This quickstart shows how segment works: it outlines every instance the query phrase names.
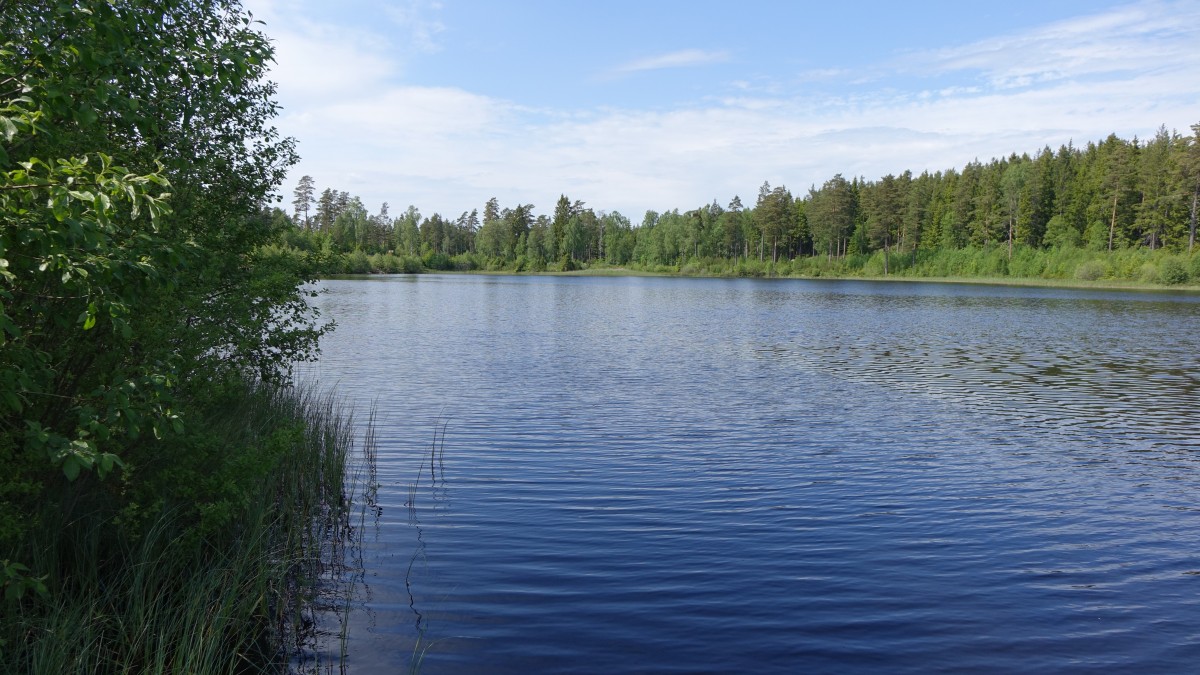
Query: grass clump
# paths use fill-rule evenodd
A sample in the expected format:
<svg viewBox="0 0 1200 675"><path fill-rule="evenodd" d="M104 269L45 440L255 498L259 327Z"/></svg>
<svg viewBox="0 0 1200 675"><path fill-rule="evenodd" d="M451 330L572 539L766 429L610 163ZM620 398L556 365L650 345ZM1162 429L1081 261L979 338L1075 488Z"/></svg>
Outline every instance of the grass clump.
<svg viewBox="0 0 1200 675"><path fill-rule="evenodd" d="M331 543L350 536L346 475L355 438L349 418L330 399L282 385L251 382L230 385L204 409L193 433L156 444L155 460L145 459L106 484L77 480L29 515L38 522L3 555L23 561L43 586L0 601L0 662L5 672L56 673L282 673L313 638L311 612L340 547Z"/></svg>

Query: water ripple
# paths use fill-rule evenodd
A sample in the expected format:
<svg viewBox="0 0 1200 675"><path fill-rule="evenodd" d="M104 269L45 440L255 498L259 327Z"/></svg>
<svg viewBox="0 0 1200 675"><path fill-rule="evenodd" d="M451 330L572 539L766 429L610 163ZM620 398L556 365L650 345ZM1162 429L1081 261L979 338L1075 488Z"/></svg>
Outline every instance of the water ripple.
<svg viewBox="0 0 1200 675"><path fill-rule="evenodd" d="M351 671L399 670L418 660L423 672L839 672L1188 671L1200 657L1200 507L1197 472L1200 305L1197 296L848 282L426 276L331 282L319 303L341 325L306 374L379 411L381 520L363 555L370 598L351 622ZM436 478L429 476L431 438L441 423L447 431Z"/></svg>

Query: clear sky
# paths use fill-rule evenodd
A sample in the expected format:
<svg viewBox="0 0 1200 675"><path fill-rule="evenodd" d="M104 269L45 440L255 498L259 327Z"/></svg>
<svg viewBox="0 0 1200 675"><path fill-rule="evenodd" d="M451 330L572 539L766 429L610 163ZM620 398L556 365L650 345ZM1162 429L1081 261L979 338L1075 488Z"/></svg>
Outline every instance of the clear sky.
<svg viewBox="0 0 1200 675"><path fill-rule="evenodd" d="M359 195L372 213L386 200L394 216L411 204L453 219L497 196L503 208L532 203L537 214L550 214L560 193L598 210L619 211L637 223L646 210L686 209L739 196L751 206L764 180L800 195L838 173L874 180L888 173L960 168L969 161L1103 139L1111 132L1125 138L1152 136L1161 125L1187 135L1200 118L1200 0L941 2L626 0L244 0L277 48L272 78L279 84L279 131L297 138L302 159L282 189L288 204L297 178L311 174L319 192L328 187Z"/></svg>

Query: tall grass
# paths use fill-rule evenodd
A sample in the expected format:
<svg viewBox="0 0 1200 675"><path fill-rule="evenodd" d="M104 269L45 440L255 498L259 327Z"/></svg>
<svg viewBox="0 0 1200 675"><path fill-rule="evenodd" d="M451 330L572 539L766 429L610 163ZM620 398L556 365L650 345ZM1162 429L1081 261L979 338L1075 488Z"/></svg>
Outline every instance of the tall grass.
<svg viewBox="0 0 1200 675"><path fill-rule="evenodd" d="M0 605L0 664L6 672L59 673L262 673L288 671L314 642L312 610L330 590L323 582L343 561L352 534L349 493L362 475L346 475L352 463L355 434L349 415L330 398L283 386L254 383L208 412L196 433L211 441L203 444L215 475L229 474L228 481L246 477L234 473L248 467L247 488L228 492L236 497L212 502L223 509L222 528L205 527L205 507L167 499L116 509L104 497L50 502L39 516L46 525L27 537L15 557L48 574L49 597L32 596ZM370 463L373 439L368 432L367 452L357 455ZM127 488L133 477L126 477L125 484L104 486L110 492ZM246 455L256 455L259 461L246 463ZM319 670L323 664L309 660L307 664Z"/></svg>

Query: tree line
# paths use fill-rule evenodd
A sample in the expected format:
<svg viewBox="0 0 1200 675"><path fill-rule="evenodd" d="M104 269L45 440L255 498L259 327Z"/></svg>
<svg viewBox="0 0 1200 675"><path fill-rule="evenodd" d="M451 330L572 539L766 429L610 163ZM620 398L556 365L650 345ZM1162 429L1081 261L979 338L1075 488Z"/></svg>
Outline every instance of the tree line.
<svg viewBox="0 0 1200 675"><path fill-rule="evenodd" d="M550 214L537 214L529 203L502 208L496 198L453 219L435 213L425 218L414 205L398 217L390 217L386 202L375 215L348 193L326 188L317 198L311 177L302 177L293 194L292 212L274 214L294 224L283 243L297 249L366 255L390 254L420 258L426 267L447 268L456 258L458 267L529 270L560 269L592 264L683 267L696 262L777 264L781 261L820 257L830 261L865 256L880 259L884 275L924 252L1001 249L1008 260L1020 249L1160 250L1191 253L1196 243L1197 210L1200 205L1200 127L1197 123L1188 137L1161 127L1151 140L1123 140L1114 134L1101 141L999 158L936 172L890 174L874 180L838 174L801 194L764 182L749 207L736 195L724 207L717 201L688 210L648 211L637 224L618 212L598 211L562 195Z"/></svg>

